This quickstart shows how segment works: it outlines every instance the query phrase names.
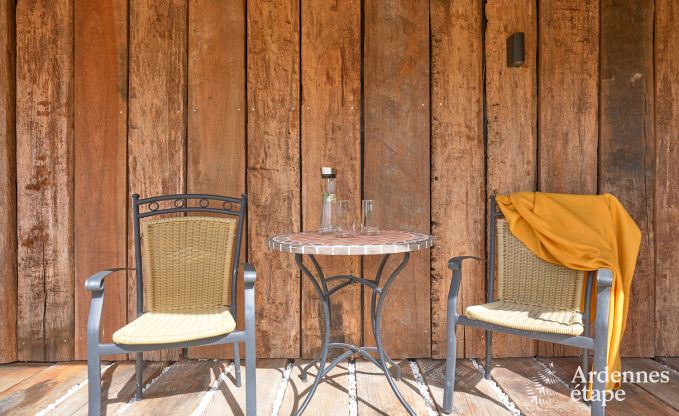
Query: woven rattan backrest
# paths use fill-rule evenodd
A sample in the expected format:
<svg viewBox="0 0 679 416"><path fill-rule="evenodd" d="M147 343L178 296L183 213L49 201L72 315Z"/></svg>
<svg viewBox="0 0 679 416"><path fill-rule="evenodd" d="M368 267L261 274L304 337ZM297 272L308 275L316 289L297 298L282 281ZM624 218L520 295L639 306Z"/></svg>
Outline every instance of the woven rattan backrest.
<svg viewBox="0 0 679 416"><path fill-rule="evenodd" d="M584 272L571 269L544 261L536 256L520 241L512 234L505 219L497 219L498 299L526 304L566 310L580 310L580 305L583 286Z"/></svg>
<svg viewBox="0 0 679 416"><path fill-rule="evenodd" d="M236 242L237 230L237 218L227 218L191 216L147 221L142 223L142 235L144 278L146 310L155 312L211 306L230 305L230 294L233 250Z"/></svg>

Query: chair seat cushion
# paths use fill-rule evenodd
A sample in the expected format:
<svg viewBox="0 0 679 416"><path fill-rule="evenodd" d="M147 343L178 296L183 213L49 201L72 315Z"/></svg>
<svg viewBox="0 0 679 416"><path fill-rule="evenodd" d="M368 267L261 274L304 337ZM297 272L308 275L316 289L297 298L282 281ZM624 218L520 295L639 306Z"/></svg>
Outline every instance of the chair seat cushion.
<svg viewBox="0 0 679 416"><path fill-rule="evenodd" d="M227 334L235 330L236 324L227 307L212 307L200 309L180 310L168 312L148 312L116 331L113 335L113 342L117 344L132 345L140 345L174 343L203 339Z"/></svg>
<svg viewBox="0 0 679 416"><path fill-rule="evenodd" d="M582 314L578 311L558 309L552 309L540 306L530 305L501 300L496 302L466 307L465 316L469 318L501 326L520 330L576 336L582 334L583 330Z"/></svg>

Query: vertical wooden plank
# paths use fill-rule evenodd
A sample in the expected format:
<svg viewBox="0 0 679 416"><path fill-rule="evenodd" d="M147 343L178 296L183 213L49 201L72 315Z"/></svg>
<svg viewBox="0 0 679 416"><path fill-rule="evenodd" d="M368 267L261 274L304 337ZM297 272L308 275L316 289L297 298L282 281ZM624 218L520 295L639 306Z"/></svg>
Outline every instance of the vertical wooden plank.
<svg viewBox="0 0 679 416"><path fill-rule="evenodd" d="M128 154L129 178L129 193L139 193L142 197L185 192L185 163L187 40L187 1L181 0L158 2L151 0L138 0L130 4L130 58ZM128 277L128 320L136 318L136 284L134 272L129 272ZM176 357L174 351L168 354L149 353L150 358L164 360ZM130 231L129 256L129 264L134 265L134 251Z"/></svg>
<svg viewBox="0 0 679 416"><path fill-rule="evenodd" d="M365 17L364 72L364 198L376 200L376 219L382 229L407 229L428 233L430 226L430 187L429 80L429 7L426 1L394 1L387 4L373 0L367 0L364 5ZM386 351L393 357L425 357L430 355L430 252L423 251L411 253L410 261L392 286L386 301L382 322L382 336ZM366 276L374 276L379 258L365 259L364 268ZM393 256L385 272L392 271L402 256ZM364 325L366 344L373 337L371 325ZM365 307L364 322L370 323L370 307ZM366 290L365 305L370 305L371 292Z"/></svg>
<svg viewBox="0 0 679 416"><path fill-rule="evenodd" d="M0 327L0 363L16 361L17 355L16 345L17 288L17 267L16 222L16 154L15 117L15 2L8 0L0 1L0 50L4 51L0 55L0 203L5 208L5 214L0 217L0 250L3 254L0 258L0 316L3 316L3 323Z"/></svg>
<svg viewBox="0 0 679 416"><path fill-rule="evenodd" d="M598 102L599 56L599 3L583 0L552 0L539 2L540 17L539 22L539 112L538 151L539 169L538 187L540 191L583 194L593 194L597 192ZM537 351L541 355L576 355L581 353L577 349L539 342Z"/></svg>
<svg viewBox="0 0 679 416"><path fill-rule="evenodd" d="M487 21L485 35L487 123L487 187L489 195L506 194L522 191L534 191L536 186L537 116L537 69L536 65L537 13L535 0L491 0L486 3L486 17ZM494 333L493 340L493 355L501 357L533 356L535 344L531 339ZM507 38L517 32L523 32L525 37L525 63L520 67L507 67Z"/></svg>
<svg viewBox="0 0 679 416"><path fill-rule="evenodd" d="M653 227L654 211L655 144L653 126L653 1L618 1L606 0L601 2L601 67L599 163L599 193L612 193L619 199L640 227L643 237L632 286L627 323L621 351L621 355L639 357L654 355L655 333L654 278L655 272Z"/></svg>
<svg viewBox="0 0 679 416"><path fill-rule="evenodd" d="M302 106L302 220L304 230L318 229L320 216L321 166L331 166L337 169L338 199L351 199L356 210L360 213L361 179L360 108L361 101L360 54L361 3L357 0L346 1L340 5L322 0L302 2L302 83L303 87ZM331 306L333 339L355 344L361 344L361 289L359 285L352 285L333 296ZM318 295L308 279L302 278L302 357L311 358L320 347L322 336L322 311ZM318 256L325 274L351 273L359 276L361 269L360 259L355 257L338 257Z"/></svg>
<svg viewBox="0 0 679 416"><path fill-rule="evenodd" d="M539 80L539 190L545 192L579 193L592 194L597 192L598 87L599 55L599 2L563 0L540 1Z"/></svg>
<svg viewBox="0 0 679 416"><path fill-rule="evenodd" d="M214 0L197 0L189 2L188 79L188 133L187 188L189 193L210 193L222 195L238 196L245 191L245 0L232 1ZM231 349L228 345L190 349L190 357L227 358ZM242 289L238 291L239 325L243 322L243 308Z"/></svg>
<svg viewBox="0 0 679 416"><path fill-rule="evenodd" d="M679 24L679 5L674 0L660 0L655 3L656 8L655 21L655 131L657 147L657 165L655 190L656 200L655 236L656 240L656 275L655 292L656 296L655 311L656 324L655 355L670 356L679 355L679 335L676 330L676 324L679 320L679 281L675 278L679 272L679 246L676 225L679 221L679 194L677 184L679 180L679 148L678 144L679 132L679 77L679 33L676 29Z"/></svg>
<svg viewBox="0 0 679 416"><path fill-rule="evenodd" d="M18 359L36 361L71 360L74 353L73 185L73 88L73 17L72 2L65 0L50 1L36 0L18 2L16 10L16 30L17 49L16 66L17 98L16 102L18 242Z"/></svg>
<svg viewBox="0 0 679 416"><path fill-rule="evenodd" d="M299 37L299 1L284 2L248 1L248 53L248 98L247 183L249 198L249 229L250 261L257 266L258 281L256 285L258 334L257 351L262 357L279 358L300 357L300 273L291 254L267 251L267 237L281 233L300 230L300 125L299 106L300 102Z"/></svg>
<svg viewBox="0 0 679 416"><path fill-rule="evenodd" d="M482 44L482 1L451 2L444 0L431 0L432 78L431 82L432 100L431 199L432 232L436 239L432 254L431 274L432 332L432 357L443 358L446 352L447 298L451 277L447 264L450 257L460 255L484 257L485 247L484 221L485 203L485 156L483 132L483 67ZM469 305L483 303L485 283L483 263L469 261L464 264L464 276L458 300L460 313ZM483 332L459 327L458 332L458 356L462 357L466 350L468 356L482 355Z"/></svg>
<svg viewBox="0 0 679 416"><path fill-rule="evenodd" d="M84 288L84 279L101 269L127 266L127 146L128 2L123 0L109 0L97 2L76 0L74 15L75 137L75 232L75 360L87 359L87 335L86 326L91 296ZM127 288L125 274L119 273L106 280L106 298L102 320L102 342L110 342L112 333L127 322Z"/></svg>

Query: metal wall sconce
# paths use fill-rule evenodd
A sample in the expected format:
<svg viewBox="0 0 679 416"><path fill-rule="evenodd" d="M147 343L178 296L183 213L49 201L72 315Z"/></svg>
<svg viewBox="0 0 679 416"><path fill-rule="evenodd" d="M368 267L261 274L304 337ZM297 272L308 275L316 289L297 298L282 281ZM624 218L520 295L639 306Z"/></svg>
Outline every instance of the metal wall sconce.
<svg viewBox="0 0 679 416"><path fill-rule="evenodd" d="M513 34L508 38L506 43L507 53L507 67L519 67L523 65L525 61L524 34L523 32L518 32Z"/></svg>

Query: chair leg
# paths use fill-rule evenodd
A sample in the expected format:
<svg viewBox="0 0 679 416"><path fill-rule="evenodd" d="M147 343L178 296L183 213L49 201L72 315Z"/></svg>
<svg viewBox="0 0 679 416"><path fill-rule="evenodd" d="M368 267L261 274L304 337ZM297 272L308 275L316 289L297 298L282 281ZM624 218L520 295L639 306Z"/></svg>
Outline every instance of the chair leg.
<svg viewBox="0 0 679 416"><path fill-rule="evenodd" d="M492 331L485 331L486 342L485 345L485 366L484 377L487 381L491 379L491 361L492 339Z"/></svg>
<svg viewBox="0 0 679 416"><path fill-rule="evenodd" d="M592 390L591 413L592 416L603 416L605 413L605 404L606 382L607 377L601 376L598 374L605 374L607 363L606 344L605 346L606 339L604 334L604 337L598 336L599 339L595 339L594 358L594 373L595 375ZM600 340L603 338L603 342Z"/></svg>
<svg viewBox="0 0 679 416"><path fill-rule="evenodd" d="M136 389L135 400L142 400L142 385L143 379L142 381L143 371L143 353L139 352L136 355L135 371L136 375Z"/></svg>
<svg viewBox="0 0 679 416"><path fill-rule="evenodd" d="M233 344L233 358L235 369L235 385L240 388L242 384L241 381L240 356L239 347L239 343L237 342Z"/></svg>
<svg viewBox="0 0 679 416"><path fill-rule="evenodd" d="M246 370L246 416L255 416L256 414L256 352L254 334L250 334L246 337L248 338L245 344L246 354L245 360Z"/></svg>
<svg viewBox="0 0 679 416"><path fill-rule="evenodd" d="M90 351L88 351L88 412L89 416L99 416L101 412L101 358L96 350L89 346Z"/></svg>
<svg viewBox="0 0 679 416"><path fill-rule="evenodd" d="M449 318L447 328L447 348L445 374L444 394L442 411L446 414L451 414L453 410L454 388L455 382L456 360L456 318Z"/></svg>
<svg viewBox="0 0 679 416"><path fill-rule="evenodd" d="M583 374L589 374L590 370L589 365L589 350L587 349L582 349L582 368Z"/></svg>

